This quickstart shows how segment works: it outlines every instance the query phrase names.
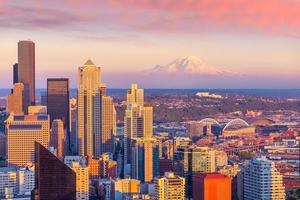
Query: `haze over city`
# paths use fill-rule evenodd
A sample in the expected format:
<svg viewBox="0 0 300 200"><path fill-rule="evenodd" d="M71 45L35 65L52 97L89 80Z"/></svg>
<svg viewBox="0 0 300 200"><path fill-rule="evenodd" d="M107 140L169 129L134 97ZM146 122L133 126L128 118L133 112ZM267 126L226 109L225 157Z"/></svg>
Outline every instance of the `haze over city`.
<svg viewBox="0 0 300 200"><path fill-rule="evenodd" d="M15 44L20 40L29 39L36 43L36 82L37 88L46 88L46 78L60 76L70 78L71 87L77 87L76 77L78 67L83 65L88 58L102 68L103 78L112 88L128 88L131 82L136 82L145 88L299 88L300 60L299 54L300 50L300 2L293 0L269 0L265 1L255 0L236 1L232 0L214 1L115 1L111 0L99 2L94 0L82 1L51 1L33 0L24 2L13 0L9 1L1 0L0 5L0 34L1 38L0 58L1 88L11 88L11 69L17 58L17 49Z"/></svg>

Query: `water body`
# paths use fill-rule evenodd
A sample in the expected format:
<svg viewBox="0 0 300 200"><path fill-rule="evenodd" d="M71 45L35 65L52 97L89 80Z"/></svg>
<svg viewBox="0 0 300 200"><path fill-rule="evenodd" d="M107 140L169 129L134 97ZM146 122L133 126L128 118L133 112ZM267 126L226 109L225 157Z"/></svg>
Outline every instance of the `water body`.
<svg viewBox="0 0 300 200"><path fill-rule="evenodd" d="M224 95L247 95L254 96L271 97L275 98L296 99L300 99L300 89L145 89L145 96L153 96L176 95L194 95L198 92L206 92ZM125 98L126 93L127 89L107 89L107 94L111 96L121 98ZM0 89L0 97L5 97L10 91L10 89ZM70 97L77 97L77 89L73 88L70 91ZM37 97L40 97L41 93L46 91L46 89L37 89L36 92Z"/></svg>

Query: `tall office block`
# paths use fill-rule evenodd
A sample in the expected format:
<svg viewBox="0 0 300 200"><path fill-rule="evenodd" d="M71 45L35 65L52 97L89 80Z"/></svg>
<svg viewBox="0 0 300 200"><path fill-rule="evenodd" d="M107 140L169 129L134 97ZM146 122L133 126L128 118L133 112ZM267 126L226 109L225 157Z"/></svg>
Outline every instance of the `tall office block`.
<svg viewBox="0 0 300 200"><path fill-rule="evenodd" d="M35 190L33 194L35 200L47 200L51 199L60 200L76 200L76 176L75 172L44 147L44 146L36 142L35 147Z"/></svg>
<svg viewBox="0 0 300 200"><path fill-rule="evenodd" d="M193 200L230 200L232 199L231 192L231 178L228 176L223 175L218 173L195 173L193 177Z"/></svg>
<svg viewBox="0 0 300 200"><path fill-rule="evenodd" d="M243 196L244 200L268 199L277 200L281 199L285 199L285 189L283 185L282 175L276 170L275 163L269 160L265 157L260 157L258 158L253 158L245 168L243 171Z"/></svg>
<svg viewBox="0 0 300 200"><path fill-rule="evenodd" d="M30 41L19 41L18 44L18 82L23 83L26 89L27 87L29 88L25 90L26 95L30 96L29 97L29 102L25 102L26 105L34 105L35 103L35 46L34 42Z"/></svg>
<svg viewBox="0 0 300 200"><path fill-rule="evenodd" d="M18 63L15 63L13 66L13 84L18 83Z"/></svg>
<svg viewBox="0 0 300 200"><path fill-rule="evenodd" d="M65 130L69 133L70 128L69 127L69 117L70 113L69 108L70 110L69 103L69 79L65 78L50 78L48 79L47 80L47 111L50 116L50 123L52 124L53 120L57 119L61 119L63 121Z"/></svg>
<svg viewBox="0 0 300 200"><path fill-rule="evenodd" d="M131 150L130 145L131 147L131 141L136 138L148 137L152 137L153 133L153 108L149 105L144 105L144 93L143 89L138 88L137 84L132 84L131 89L127 91L127 98L125 114L124 121L124 164L131 162L130 158Z"/></svg>
<svg viewBox="0 0 300 200"><path fill-rule="evenodd" d="M205 172L203 173L215 172L215 152L205 147L189 146L191 147L181 148L177 148L176 152L174 154L174 160L173 158L174 165L174 172L178 175L186 178L186 197L191 198L192 194L192 177L193 173L198 172Z"/></svg>
<svg viewBox="0 0 300 200"><path fill-rule="evenodd" d="M115 113L112 101L112 99L106 96L106 88L105 84L101 83L100 68L93 64L92 60L88 60L83 67L79 67L78 72L78 134L78 150L80 155L91 155L99 157L103 153L108 152L113 153L113 137L115 130Z"/></svg>
<svg viewBox="0 0 300 200"><path fill-rule="evenodd" d="M72 162L70 166L72 169L76 174L76 200L89 200L89 169L87 166L83 166L78 163L80 162Z"/></svg>
<svg viewBox="0 0 300 200"><path fill-rule="evenodd" d="M57 157L62 160L65 155L65 146L66 148L65 136L64 123L63 121L59 119L54 119L56 120L53 120L51 128L50 142L50 146L55 148L55 149L57 153Z"/></svg>
<svg viewBox="0 0 300 200"><path fill-rule="evenodd" d="M114 139L116 135L116 113L112 97L104 96L102 96L102 121L101 119L102 124L102 128L101 132L100 141L95 141L97 142L95 143L100 142L101 146L100 152L97 152L98 155L101 154L108 152L113 154L115 146L115 141Z"/></svg>
<svg viewBox="0 0 300 200"><path fill-rule="evenodd" d="M155 184L155 199L158 200L171 200L169 199L176 200L184 200L185 198L185 179L182 177L176 175L172 172L166 172L164 176L155 178L154 182Z"/></svg>
<svg viewBox="0 0 300 200"><path fill-rule="evenodd" d="M26 109L26 104L23 103L26 101L24 92L24 84L22 83L15 83L12 91L7 97L7 109L6 109L9 113L13 113L17 115L21 115L28 111L28 106Z"/></svg>
<svg viewBox="0 0 300 200"><path fill-rule="evenodd" d="M6 120L7 138L7 146L8 162L9 166L23 166L29 163L34 163L34 143L39 142L48 149L50 138L50 120L48 115L21 115L17 116L12 115Z"/></svg>
<svg viewBox="0 0 300 200"><path fill-rule="evenodd" d="M159 175L159 148L157 140L154 138L137 138L132 141L132 149L131 170L131 174L132 178L138 179L142 182L151 182L153 178Z"/></svg>

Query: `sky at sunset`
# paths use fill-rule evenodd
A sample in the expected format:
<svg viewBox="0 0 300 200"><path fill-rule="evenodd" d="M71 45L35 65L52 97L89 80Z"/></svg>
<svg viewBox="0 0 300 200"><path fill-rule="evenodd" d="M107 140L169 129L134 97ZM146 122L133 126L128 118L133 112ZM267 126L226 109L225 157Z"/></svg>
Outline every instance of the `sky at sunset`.
<svg viewBox="0 0 300 200"><path fill-rule="evenodd" d="M0 88L12 88L12 66L17 60L17 41L30 39L36 43L36 77L37 87L46 87L46 77L66 77L71 79L71 86L76 87L77 68L83 65L87 59L91 59L94 63L102 68L102 78L110 88L128 88L131 82L137 82L146 88L300 88L300 0L177 0L121 0L58 0L47 1L41 0L0 0ZM207 76L203 74L184 73L170 74L164 72L152 74L150 71L157 65L165 66L175 60L189 55L193 55L218 68L238 74L229 76L215 75Z"/></svg>

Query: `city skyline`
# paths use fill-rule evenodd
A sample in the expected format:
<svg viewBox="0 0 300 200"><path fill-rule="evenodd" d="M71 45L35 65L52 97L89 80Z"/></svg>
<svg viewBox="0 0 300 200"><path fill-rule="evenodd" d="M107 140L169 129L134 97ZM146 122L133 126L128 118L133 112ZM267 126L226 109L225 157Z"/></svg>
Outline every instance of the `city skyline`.
<svg viewBox="0 0 300 200"><path fill-rule="evenodd" d="M31 39L36 45L36 88L46 88L46 78L54 77L58 74L63 77L70 78L70 87L76 87L76 70L86 59L90 58L101 67L105 75L104 80L113 88L129 88L132 82L136 82L145 88L277 88L299 88L299 81L297 76L300 72L299 45L299 23L298 18L300 7L299 2L290 0L286 1L281 0L264 3L256 0L239 3L229 0L215 2L205 1L177 2L172 4L168 1L163 1L152 5L149 0L143 3L104 1L100 4L96 1L89 1L85 3L78 1L49 2L41 1L31 1L35 4L22 4L16 1L1 1L0 10L1 36L6 39L2 42L4 48L0 50L2 59L0 73L4 75L0 83L1 88L11 88L12 84L11 68L13 64L17 62L17 54L15 43L24 39ZM176 59L191 55L195 56L209 64L225 70L234 72L243 75L236 78L219 76L206 77L198 74L190 74L179 77L183 80L180 84L170 81L164 81L165 77L169 78L170 74L158 73L155 84L151 80L151 76L147 75L148 70L154 69L158 65L167 65ZM238 12L239 8L244 8L244 12ZM218 79L218 84L213 80Z"/></svg>

